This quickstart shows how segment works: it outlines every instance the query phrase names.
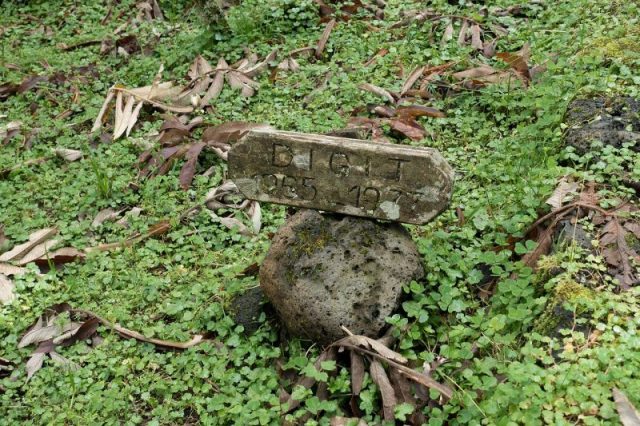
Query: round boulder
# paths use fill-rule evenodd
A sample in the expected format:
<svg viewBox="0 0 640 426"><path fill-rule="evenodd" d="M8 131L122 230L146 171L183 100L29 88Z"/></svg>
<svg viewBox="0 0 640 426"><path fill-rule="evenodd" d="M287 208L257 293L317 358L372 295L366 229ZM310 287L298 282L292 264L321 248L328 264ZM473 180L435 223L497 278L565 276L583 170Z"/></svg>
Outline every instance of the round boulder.
<svg viewBox="0 0 640 426"><path fill-rule="evenodd" d="M301 210L289 219L274 236L271 247L260 268L260 284L267 298L271 301L283 323L292 335L313 340L322 344L327 344L345 336L340 326L344 326L354 333L376 338L386 327L385 318L391 315L400 305L403 285L423 277L424 273L421 258L408 232L398 224L381 223L371 220L345 216L324 215L312 210Z"/></svg>

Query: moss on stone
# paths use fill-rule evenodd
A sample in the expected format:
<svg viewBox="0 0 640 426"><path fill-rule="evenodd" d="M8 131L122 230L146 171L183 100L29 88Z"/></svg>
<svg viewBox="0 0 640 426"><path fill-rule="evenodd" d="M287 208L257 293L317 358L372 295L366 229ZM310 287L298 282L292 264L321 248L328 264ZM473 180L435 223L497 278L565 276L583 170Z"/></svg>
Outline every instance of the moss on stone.
<svg viewBox="0 0 640 426"><path fill-rule="evenodd" d="M574 281L573 279L566 277L559 280L548 302L545 310L538 320L534 329L537 333L554 337L561 329L572 328L576 317L581 317L588 316L592 309L592 304L595 297L594 291ZM565 303L574 306L575 310L571 311L565 307Z"/></svg>

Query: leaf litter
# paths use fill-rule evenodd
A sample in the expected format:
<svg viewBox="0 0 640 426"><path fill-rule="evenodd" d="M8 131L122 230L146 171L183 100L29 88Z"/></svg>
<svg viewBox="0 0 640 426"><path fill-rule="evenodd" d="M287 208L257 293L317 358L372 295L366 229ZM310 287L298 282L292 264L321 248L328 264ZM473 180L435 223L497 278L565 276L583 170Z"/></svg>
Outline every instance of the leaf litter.
<svg viewBox="0 0 640 426"><path fill-rule="evenodd" d="M74 370L81 367L56 352L56 348L70 346L80 341L86 341L91 346L95 346L98 341L98 327L101 325L114 331L124 338L128 338L151 344L163 349L172 349L183 350L205 342L218 343L201 335L194 335L186 342L179 342L147 337L140 333L107 320L90 311L72 308L68 303L61 303L46 308L43 313L29 328L23 335L18 344L18 348L24 348L35 344L35 348L25 366L28 380L43 366L46 356L65 368Z"/></svg>
<svg viewBox="0 0 640 426"><path fill-rule="evenodd" d="M416 407L420 406L420 401L425 399L419 394L428 395L428 393L419 390L432 389L438 391L440 395L439 399L432 402L441 404L453 397L453 390L446 385L438 382L430 376L431 370L427 372L421 372L409 367L409 361L401 355L388 347L394 340L386 337L375 339L361 335L355 335L343 327L347 336L326 347L315 361L312 367L321 372L321 363L330 360L338 360L339 355L347 351L349 356L348 361L350 365L352 394L357 398L362 388L367 363L370 376L377 386L382 398L382 415L385 420L392 421L395 417L395 407L402 403L408 403ZM315 378L303 375L292 385L294 389L299 386L309 389L313 388L317 382ZM301 403L288 393L284 392L285 413L290 413L298 407ZM321 390L321 386L316 386L316 397ZM337 370L333 370L330 374L336 374ZM422 402L431 401L427 396L427 400Z"/></svg>

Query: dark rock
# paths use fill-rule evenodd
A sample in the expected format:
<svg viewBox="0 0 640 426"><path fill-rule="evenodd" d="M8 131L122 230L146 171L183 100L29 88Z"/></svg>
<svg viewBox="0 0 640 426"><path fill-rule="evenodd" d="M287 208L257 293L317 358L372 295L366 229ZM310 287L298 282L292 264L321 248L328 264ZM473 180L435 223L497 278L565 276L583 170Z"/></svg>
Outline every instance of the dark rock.
<svg viewBox="0 0 640 426"><path fill-rule="evenodd" d="M564 350L562 343L567 331L583 333L585 337L589 334L590 327L588 323L592 316L592 305L594 297L593 291L573 281L565 281L556 286L549 298L545 310L535 323L534 330L541 334L557 340L561 347L552 350L552 355L556 361L560 361ZM574 309L570 310L565 305L573 306Z"/></svg>
<svg viewBox="0 0 640 426"><path fill-rule="evenodd" d="M566 139L567 144L574 147L580 155L590 151L592 142L597 140L606 145L610 145L620 149L625 142L633 142L632 150L640 153L640 101L628 97L611 99L607 98L580 99L572 102L567 111L566 121L569 127Z"/></svg>
<svg viewBox="0 0 640 426"><path fill-rule="evenodd" d="M260 282L265 294L274 306L283 323L292 335L313 340L325 345L344 336L341 324L354 333L377 337L386 327L385 318L391 315L400 305L402 296L402 286L413 280L420 279L424 274L421 258L408 232L399 225L352 217L323 215L313 210L303 210L291 217L273 238L272 245L261 267Z"/></svg>
<svg viewBox="0 0 640 426"><path fill-rule="evenodd" d="M258 319L262 311L262 303L264 300L264 293L260 287L253 287L242 293L236 295L231 302L230 310L234 318L235 323L244 327L245 333L250 334L256 331L260 325Z"/></svg>
<svg viewBox="0 0 640 426"><path fill-rule="evenodd" d="M554 251L565 246L575 244L579 247L589 251L594 250L591 242L594 238L579 224L574 224L569 220L563 220L558 223L555 233Z"/></svg>

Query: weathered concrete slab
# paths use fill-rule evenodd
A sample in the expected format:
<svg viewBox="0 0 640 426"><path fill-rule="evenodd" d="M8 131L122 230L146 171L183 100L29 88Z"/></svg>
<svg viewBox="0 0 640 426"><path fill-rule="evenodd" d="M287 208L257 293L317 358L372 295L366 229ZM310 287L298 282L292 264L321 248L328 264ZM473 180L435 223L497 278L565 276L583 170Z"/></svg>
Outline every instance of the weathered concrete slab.
<svg viewBox="0 0 640 426"><path fill-rule="evenodd" d="M453 170L436 149L421 148L320 135L268 130L256 130L250 132L232 146L228 156L229 164L229 176L248 199L340 213L350 215L417 224L424 224L444 210L450 201L453 183Z"/></svg>

